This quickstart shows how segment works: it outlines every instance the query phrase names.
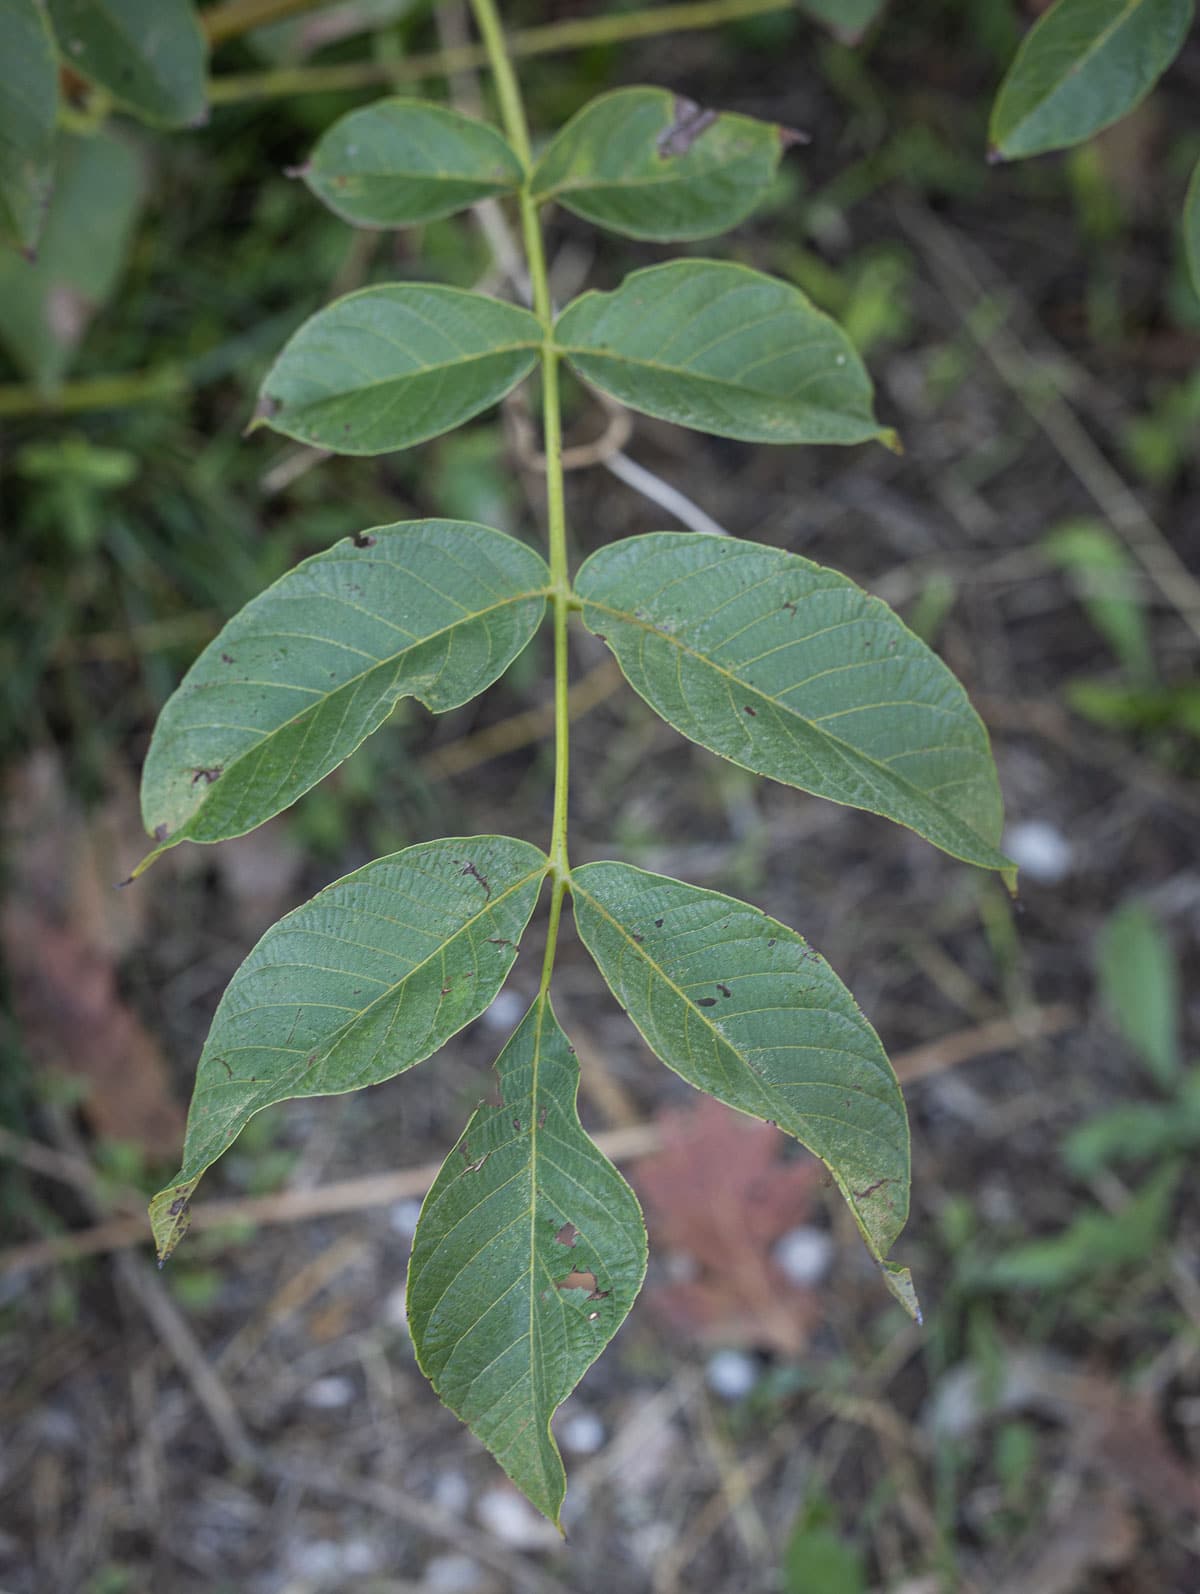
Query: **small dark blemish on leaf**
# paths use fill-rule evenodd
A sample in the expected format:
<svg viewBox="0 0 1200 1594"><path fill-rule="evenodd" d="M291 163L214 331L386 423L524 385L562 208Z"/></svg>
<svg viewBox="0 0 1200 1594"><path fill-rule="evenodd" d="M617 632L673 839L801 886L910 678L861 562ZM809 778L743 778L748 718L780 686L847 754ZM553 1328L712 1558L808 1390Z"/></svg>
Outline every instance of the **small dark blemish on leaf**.
<svg viewBox="0 0 1200 1594"><path fill-rule="evenodd" d="M310 1053L306 1060L305 1067L306 1071L316 1064L318 1053L315 1051Z"/></svg>
<svg viewBox="0 0 1200 1594"><path fill-rule="evenodd" d="M555 1237L556 1242L566 1247L572 1248L576 1245L579 1232L573 1222L567 1221L557 1231Z"/></svg>
<svg viewBox="0 0 1200 1594"><path fill-rule="evenodd" d="M695 999L695 1005L699 1007L708 1008L716 1005L716 998L708 997Z"/></svg>
<svg viewBox="0 0 1200 1594"><path fill-rule="evenodd" d="M514 1130L519 1133L521 1130L521 1121L519 1117L514 1117L512 1121Z"/></svg>
<svg viewBox="0 0 1200 1594"><path fill-rule="evenodd" d="M481 875L473 862L469 860L458 860L462 864L460 871L461 875L473 877L485 890L486 899L490 899L490 886L486 878Z"/></svg>
<svg viewBox="0 0 1200 1594"><path fill-rule="evenodd" d="M757 717L757 711L752 707L748 705L743 705L744 712L751 717Z"/></svg>
<svg viewBox="0 0 1200 1594"><path fill-rule="evenodd" d="M231 1068L227 1061L223 1058L218 1057L213 1060L221 1064L225 1069L229 1079L232 1080L234 1076Z"/></svg>
<svg viewBox="0 0 1200 1594"><path fill-rule="evenodd" d="M885 1177L877 1180L862 1190L853 1192L855 1199L864 1200L890 1181Z"/></svg>
<svg viewBox="0 0 1200 1594"><path fill-rule="evenodd" d="M215 782L223 772L223 766L214 766L207 768L197 768L193 769L191 784L193 788L202 778L208 786Z"/></svg>
<svg viewBox="0 0 1200 1594"><path fill-rule="evenodd" d="M513 944L509 939L498 937L487 938L489 943L499 946L510 946Z"/></svg>
<svg viewBox="0 0 1200 1594"><path fill-rule="evenodd" d="M452 981L447 978L447 983L441 987L440 994L443 998L451 993Z"/></svg>
<svg viewBox="0 0 1200 1594"><path fill-rule="evenodd" d="M793 601L789 600L784 603L782 607L790 612L793 617L795 617L797 612L797 604Z"/></svg>
<svg viewBox="0 0 1200 1594"><path fill-rule="evenodd" d="M220 655L221 662L227 664L231 664L235 662L232 656L223 651Z"/></svg>
<svg viewBox="0 0 1200 1594"><path fill-rule="evenodd" d="M364 530L354 534L352 538L353 545L357 548L368 548L374 546L377 540L374 536Z"/></svg>
<svg viewBox="0 0 1200 1594"><path fill-rule="evenodd" d="M772 937L767 941L768 948L773 948L777 943L777 938Z"/></svg>
<svg viewBox="0 0 1200 1594"><path fill-rule="evenodd" d="M641 944L644 939L643 935L634 931L630 931L631 937L636 943Z"/></svg>
<svg viewBox="0 0 1200 1594"><path fill-rule="evenodd" d="M537 1119L537 1126L540 1130L545 1124L547 1113L547 1108L544 1104L539 1111Z"/></svg>
<svg viewBox="0 0 1200 1594"><path fill-rule="evenodd" d="M185 1196L180 1196L171 1205L169 1209L169 1215L173 1217L178 1217L184 1215L189 1211L190 1205L189 1199Z"/></svg>
<svg viewBox="0 0 1200 1594"><path fill-rule="evenodd" d="M695 102L682 95L676 95L674 102L672 124L661 133L656 141L656 150L661 157L668 158L686 155L698 138L718 121L718 113L710 109L703 109Z"/></svg>
<svg viewBox="0 0 1200 1594"><path fill-rule="evenodd" d="M170 833L167 824L164 822L155 826L153 833L153 839L157 842L162 842L166 840Z"/></svg>
<svg viewBox="0 0 1200 1594"><path fill-rule="evenodd" d="M727 985L722 982L717 982L717 988L725 998L730 998L732 994L731 990Z"/></svg>
<svg viewBox="0 0 1200 1594"><path fill-rule="evenodd" d="M664 922L663 918L657 918L654 922L656 928L660 928L663 927Z"/></svg>

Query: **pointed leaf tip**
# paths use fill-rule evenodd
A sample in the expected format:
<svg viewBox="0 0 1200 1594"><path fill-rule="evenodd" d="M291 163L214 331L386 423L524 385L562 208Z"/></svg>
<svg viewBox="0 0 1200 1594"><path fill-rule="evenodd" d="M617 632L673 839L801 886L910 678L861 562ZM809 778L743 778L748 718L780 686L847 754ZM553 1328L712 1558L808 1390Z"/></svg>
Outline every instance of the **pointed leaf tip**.
<svg viewBox="0 0 1200 1594"><path fill-rule="evenodd" d="M566 1480L549 1419L622 1324L638 1292L646 1269L646 1234L634 1192L583 1131L577 1114L578 1062L545 997L537 998L495 1063L502 1102L480 1105L423 1203L414 1241L407 1286L408 1321L419 1363L439 1395L493 1454L520 1490L559 1528Z"/></svg>

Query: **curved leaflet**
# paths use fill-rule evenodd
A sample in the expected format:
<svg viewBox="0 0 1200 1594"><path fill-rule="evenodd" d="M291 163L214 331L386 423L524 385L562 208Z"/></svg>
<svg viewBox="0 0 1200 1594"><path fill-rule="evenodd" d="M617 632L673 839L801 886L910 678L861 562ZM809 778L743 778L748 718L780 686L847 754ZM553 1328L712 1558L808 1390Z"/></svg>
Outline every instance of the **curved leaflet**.
<svg viewBox="0 0 1200 1594"><path fill-rule="evenodd" d="M993 156L1007 161L1077 144L1125 115L1142 100L1181 48L1193 18L1193 0L1058 0L1026 36L1000 88L990 117L989 140Z"/></svg>
<svg viewBox="0 0 1200 1594"><path fill-rule="evenodd" d="M886 606L834 571L778 549L707 534L654 533L602 548L583 564L575 581L586 627L604 638L631 684L661 716L688 738L752 771L902 823L957 858L1010 874L1013 866L998 850L1004 812L986 732L956 677Z"/></svg>
<svg viewBox="0 0 1200 1594"><path fill-rule="evenodd" d="M510 971L547 867L544 853L528 843L496 835L426 842L371 863L331 885L269 929L239 968L221 999L200 1059L188 1119L183 1165L173 1182L151 1202L150 1215L160 1260L169 1255L187 1229L189 1202L202 1173L222 1154L254 1113L284 1099L346 1092L385 1080L423 1060L491 1003Z"/></svg>
<svg viewBox="0 0 1200 1594"><path fill-rule="evenodd" d="M304 323L288 342L263 383L253 428L264 424L288 436L341 454L368 455L401 449L445 432L498 402L532 370L542 339L540 324L530 312L474 292L429 284L405 283L366 288L339 299Z"/></svg>
<svg viewBox="0 0 1200 1594"><path fill-rule="evenodd" d="M309 162L297 173L317 197L343 219L359 227L394 228L448 216L482 199L514 191L522 181L524 168L497 129L453 110L418 100L394 98L381 100L343 116L322 135Z"/></svg>
<svg viewBox="0 0 1200 1594"><path fill-rule="evenodd" d="M213 842L246 832L283 809L338 765L387 718L400 698L414 695L431 711L442 712L466 702L498 678L529 641L543 616L549 571L537 553L501 532L467 522L428 520L377 528L302 562L245 607L201 654L159 716L142 776L142 812L147 831L165 848L184 840Z"/></svg>
<svg viewBox="0 0 1200 1594"><path fill-rule="evenodd" d="M883 1257L905 1224L909 1194L909 1132L901 1091L881 1043L842 982L799 934L738 900L616 862L599 862L572 870L571 886L577 929L602 975L655 1054L691 1084L740 1111L778 1124L824 1160L850 1206L869 1249L883 1268L891 1289L915 1316L916 1304L907 1270L888 1266Z"/></svg>
<svg viewBox="0 0 1200 1594"><path fill-rule="evenodd" d="M104 86L118 101L147 121L169 128L197 123L205 114L206 45L191 0L46 0L63 60L81 75Z"/></svg>
<svg viewBox="0 0 1200 1594"><path fill-rule="evenodd" d="M756 207L771 185L788 134L784 129L748 117L706 110L662 88L633 87L603 95L586 106L561 129L538 162L530 181L536 202L554 200L576 214L626 236L652 240L694 239L721 233L737 225Z"/></svg>
<svg viewBox="0 0 1200 1594"><path fill-rule="evenodd" d="M895 442L894 434L874 421L870 378L843 330L792 286L741 266L710 261L676 261L633 273L612 293L589 292L574 301L557 319L555 341L581 376L636 410L720 436L775 444Z"/></svg>
<svg viewBox="0 0 1200 1594"><path fill-rule="evenodd" d="M638 1293L646 1267L645 1231L638 1202L626 1182L583 1131L575 1105L580 1067L545 995L538 997L495 1063L500 1101L479 1106L425 1200L414 1239L407 1286L408 1321L419 1363L442 1400L463 1419L535 1505L557 1524L565 1489L564 1467L549 1429L550 1418L619 1328Z"/></svg>
<svg viewBox="0 0 1200 1594"><path fill-rule="evenodd" d="M0 240L31 251L37 240L50 196L53 177L54 138L58 108L58 66L44 12L36 0L0 0L0 123Z"/></svg>

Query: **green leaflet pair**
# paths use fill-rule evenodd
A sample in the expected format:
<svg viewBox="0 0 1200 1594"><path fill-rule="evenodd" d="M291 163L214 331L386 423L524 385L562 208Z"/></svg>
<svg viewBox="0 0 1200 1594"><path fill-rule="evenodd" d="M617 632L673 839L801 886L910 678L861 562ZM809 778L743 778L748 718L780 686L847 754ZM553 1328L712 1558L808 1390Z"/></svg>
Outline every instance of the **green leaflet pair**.
<svg viewBox="0 0 1200 1594"><path fill-rule="evenodd" d="M843 332L791 286L740 266L692 259L653 267L551 315L536 214L550 200L635 238L699 237L736 223L768 188L787 138L775 127L705 111L658 89L627 89L585 108L534 162L510 100L509 138L447 110L399 99L350 114L323 138L303 175L317 193L357 224L396 226L513 193L522 211L536 310L430 284L385 284L334 302L298 330L265 380L256 422L337 452L366 455L411 445L488 409L542 363L550 486L550 560L489 526L433 519L362 531L298 565L238 613L199 658L161 715L143 771L143 815L158 854L184 840L215 842L261 825L334 769L409 696L438 713L467 702L505 672L552 610L560 722L570 612L605 642L636 692L683 735L746 769L904 824L955 857L1012 876L999 845L1003 811L986 734L957 679L887 607L840 574L782 550L719 536L658 532L598 549L571 578L566 568L555 392L558 361L632 409L726 436L772 442L893 440L873 417L870 379ZM826 1161L893 1293L916 1313L910 1276L885 1258L908 1213L909 1142L902 1096L878 1038L836 975L796 931L729 897L615 862L566 863L566 724L560 723L552 847L491 835L422 842L339 879L266 932L225 991L200 1060L181 1171L150 1209L160 1257L181 1239L197 1181L257 1111L286 1098L354 1090L412 1068L487 1008L505 984L544 885L550 883L549 953L534 1003L497 1060L496 1094L473 1115L422 1207L409 1274L409 1321L418 1358L436 1388L539 1507L557 1522L566 1483L548 1420L625 1318L645 1272L645 1231L633 1192L582 1131L576 1110L577 1061L550 1007L550 970L564 892L599 972L656 1054L686 1080L739 1110L773 1121Z"/></svg>

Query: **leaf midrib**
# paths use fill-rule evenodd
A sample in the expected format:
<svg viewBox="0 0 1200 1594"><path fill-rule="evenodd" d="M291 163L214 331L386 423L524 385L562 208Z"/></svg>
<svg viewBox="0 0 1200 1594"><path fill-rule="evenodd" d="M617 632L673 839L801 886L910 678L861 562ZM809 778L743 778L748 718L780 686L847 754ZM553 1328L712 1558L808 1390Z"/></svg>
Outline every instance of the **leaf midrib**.
<svg viewBox="0 0 1200 1594"><path fill-rule="evenodd" d="M1084 70L1091 60L1105 48L1115 34L1126 25L1134 13L1144 4L1146 0L1129 0L1123 10L1093 42L1086 51L1075 59L1067 70L1055 79L1054 83L1047 91L1012 127L1009 133L1001 139L1001 144L1007 143L1029 122L1046 107L1070 80ZM1031 30L1029 41L1034 37Z"/></svg>

